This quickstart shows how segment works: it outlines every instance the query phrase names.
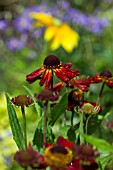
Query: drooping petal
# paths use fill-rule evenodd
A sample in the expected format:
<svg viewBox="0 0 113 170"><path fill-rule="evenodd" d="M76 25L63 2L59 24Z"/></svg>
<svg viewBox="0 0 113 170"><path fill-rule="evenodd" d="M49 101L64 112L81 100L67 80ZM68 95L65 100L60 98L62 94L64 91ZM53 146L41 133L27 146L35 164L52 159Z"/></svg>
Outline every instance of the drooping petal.
<svg viewBox="0 0 113 170"><path fill-rule="evenodd" d="M45 88L48 88L49 89L52 77L52 72L53 71L49 70L47 78L45 82L46 82Z"/></svg>
<svg viewBox="0 0 113 170"><path fill-rule="evenodd" d="M53 16L52 18L51 14L49 14L42 12L37 12L39 13L35 12L31 12L30 14L31 18L34 18L35 19L44 26L48 26L52 24L53 24Z"/></svg>
<svg viewBox="0 0 113 170"><path fill-rule="evenodd" d="M109 88L113 88L113 81L109 80L106 80L106 83Z"/></svg>
<svg viewBox="0 0 113 170"><path fill-rule="evenodd" d="M68 75L63 74L63 72L59 69L55 69L54 71L57 77L63 81L64 82L68 83L70 79L68 79L70 78L66 76Z"/></svg>
<svg viewBox="0 0 113 170"><path fill-rule="evenodd" d="M64 86L64 82L60 82L58 83L53 85L53 91L58 92L60 92Z"/></svg>
<svg viewBox="0 0 113 170"><path fill-rule="evenodd" d="M62 65L66 68L70 68L72 65L72 63L67 63Z"/></svg>
<svg viewBox="0 0 113 170"><path fill-rule="evenodd" d="M61 67L61 71L65 74L68 75L66 76L70 78L68 79L71 79L78 75L79 72L76 70L72 70L69 68Z"/></svg>
<svg viewBox="0 0 113 170"><path fill-rule="evenodd" d="M57 26L57 32L52 40L50 48L52 49L50 50L54 50L53 51L59 48L61 44L61 38L60 34L60 30Z"/></svg>
<svg viewBox="0 0 113 170"><path fill-rule="evenodd" d="M47 27L45 31L44 38L46 41L49 41L54 38L54 37L57 33L58 29L56 26L52 25L52 26Z"/></svg>
<svg viewBox="0 0 113 170"><path fill-rule="evenodd" d="M92 83L99 83L103 81L103 78L98 75L94 75L93 77L89 77L88 80Z"/></svg>
<svg viewBox="0 0 113 170"><path fill-rule="evenodd" d="M74 47L78 46L79 38L79 37L78 33L71 29L68 25L64 23L63 25L62 23L61 30L62 34L60 35L62 35L61 42L62 47L68 52L71 52L72 51Z"/></svg>
<svg viewBox="0 0 113 170"><path fill-rule="evenodd" d="M38 79L40 79L41 74L44 72L45 68L43 67L41 68L40 68L31 73L27 75L26 76L26 82L27 80L30 84L34 82Z"/></svg>
<svg viewBox="0 0 113 170"><path fill-rule="evenodd" d="M87 80L81 80L77 79L79 80L75 79L73 79L70 81L70 85L71 83L72 85L77 87L84 91L88 91L88 86L89 88L90 82Z"/></svg>
<svg viewBox="0 0 113 170"><path fill-rule="evenodd" d="M82 91L86 91L87 92L88 91L88 87L86 85L78 84L73 85L75 86L82 90Z"/></svg>
<svg viewBox="0 0 113 170"><path fill-rule="evenodd" d="M51 70L47 69L44 73L39 83L41 87L42 85L43 87L43 85L46 81L47 85L46 83L47 86L50 82L52 75L52 74Z"/></svg>

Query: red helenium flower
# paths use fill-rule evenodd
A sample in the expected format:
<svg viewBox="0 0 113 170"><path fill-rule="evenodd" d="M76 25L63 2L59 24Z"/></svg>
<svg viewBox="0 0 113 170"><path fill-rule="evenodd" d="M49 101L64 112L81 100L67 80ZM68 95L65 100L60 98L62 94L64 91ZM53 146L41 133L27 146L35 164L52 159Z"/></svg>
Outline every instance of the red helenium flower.
<svg viewBox="0 0 113 170"><path fill-rule="evenodd" d="M113 86L113 77L111 72L107 70L104 70L104 71L99 74L101 75L94 75L93 77L89 77L88 80L92 83L96 83L105 82L108 87L112 88Z"/></svg>
<svg viewBox="0 0 113 170"><path fill-rule="evenodd" d="M44 154L45 162L46 160L47 164L53 167L59 168L63 168L65 169L67 165L71 163L73 156L73 154L71 148L72 148L74 144L73 142L69 142L68 140L60 136L57 141L56 144L46 144L46 148Z"/></svg>
<svg viewBox="0 0 113 170"><path fill-rule="evenodd" d="M53 74L53 71L57 77L61 80L66 83L79 74L79 71L72 69L69 68L73 65L71 63L63 64L62 65L60 61L56 56L52 55L48 55L45 59L43 63L43 66L40 68L36 70L30 74L29 73L26 77L26 79L30 84L34 82L38 79L40 79L40 83L39 81L40 86L43 86L45 82L45 87L48 88L50 87L51 82Z"/></svg>
<svg viewBox="0 0 113 170"><path fill-rule="evenodd" d="M23 149L15 153L14 158L14 159L20 166L24 167L29 166L33 168L35 168L42 169L47 167L48 166L44 159L44 156L39 153L35 151L31 145L32 144L30 144L27 149Z"/></svg>

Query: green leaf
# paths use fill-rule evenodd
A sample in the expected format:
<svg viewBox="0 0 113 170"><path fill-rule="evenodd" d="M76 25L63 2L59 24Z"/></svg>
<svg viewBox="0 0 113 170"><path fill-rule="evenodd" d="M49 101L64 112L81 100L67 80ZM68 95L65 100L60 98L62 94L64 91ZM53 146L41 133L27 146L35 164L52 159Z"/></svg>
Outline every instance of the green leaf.
<svg viewBox="0 0 113 170"><path fill-rule="evenodd" d="M13 138L17 145L19 149L21 149L25 148L25 145L23 133L21 127L19 123L19 121L14 108L12 104L11 103L9 96L6 94L7 107L9 119L10 124L13 136Z"/></svg>
<svg viewBox="0 0 113 170"><path fill-rule="evenodd" d="M75 128L74 127L70 127L70 128L67 133L67 134L69 141L75 142L76 138Z"/></svg>
<svg viewBox="0 0 113 170"><path fill-rule="evenodd" d="M33 145L36 145L38 149L44 148L43 147L43 135L44 137L42 130L43 129L38 129L38 127L35 131L34 137L33 140Z"/></svg>
<svg viewBox="0 0 113 170"><path fill-rule="evenodd" d="M62 127L60 127L60 132L62 137L63 136L65 138L67 138L67 133L70 128L70 125L66 125Z"/></svg>
<svg viewBox="0 0 113 170"><path fill-rule="evenodd" d="M49 115L48 120L48 124L52 126L53 126L57 119L64 113L65 113L68 100L67 102L67 93L65 93L62 97L60 101L58 101L60 102L56 104L51 111L51 113Z"/></svg>
<svg viewBox="0 0 113 170"><path fill-rule="evenodd" d="M105 169L105 168L111 160L112 159L112 155L108 155L106 156L101 159L99 160L101 161L99 161L103 170Z"/></svg>
<svg viewBox="0 0 113 170"><path fill-rule="evenodd" d="M97 147L98 148L102 149L106 151L113 152L113 146L112 146L107 142L105 140L96 138L92 136L84 135L86 141L91 144Z"/></svg>

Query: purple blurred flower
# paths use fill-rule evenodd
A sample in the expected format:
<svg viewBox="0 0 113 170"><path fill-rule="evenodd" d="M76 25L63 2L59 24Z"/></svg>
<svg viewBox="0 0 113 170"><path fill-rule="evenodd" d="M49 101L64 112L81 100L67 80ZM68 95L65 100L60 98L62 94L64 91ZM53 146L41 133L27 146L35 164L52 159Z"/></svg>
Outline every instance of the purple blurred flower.
<svg viewBox="0 0 113 170"><path fill-rule="evenodd" d="M61 1L58 1L58 3L60 6L62 8L66 10L68 10L70 6L69 2L67 1L63 1L65 0Z"/></svg>
<svg viewBox="0 0 113 170"><path fill-rule="evenodd" d="M34 29L32 36L35 38L39 38L42 34L42 29L36 29L35 31Z"/></svg>
<svg viewBox="0 0 113 170"><path fill-rule="evenodd" d="M84 14L80 11L76 9L72 8L70 8L70 11L69 9L67 17L74 23L78 24L82 26L87 30L93 33L101 33L105 27L107 27L109 24L108 20L105 18L100 18L96 16L88 14Z"/></svg>
<svg viewBox="0 0 113 170"><path fill-rule="evenodd" d="M32 21L30 17L26 16L21 16L17 18L16 18L14 22L14 24L17 30L20 32L30 31L32 28Z"/></svg>
<svg viewBox="0 0 113 170"><path fill-rule="evenodd" d="M97 17L91 16L89 16L88 21L87 29L92 32L97 34L102 32L104 28L105 27L109 25L109 23L107 19L103 18L102 19Z"/></svg>
<svg viewBox="0 0 113 170"><path fill-rule="evenodd" d="M16 51L22 48L25 44L25 42L14 37L10 39L9 39L6 44L7 48L13 51Z"/></svg>
<svg viewBox="0 0 113 170"><path fill-rule="evenodd" d="M5 30L7 28L7 24L6 20L2 19L1 21L0 19L0 30Z"/></svg>

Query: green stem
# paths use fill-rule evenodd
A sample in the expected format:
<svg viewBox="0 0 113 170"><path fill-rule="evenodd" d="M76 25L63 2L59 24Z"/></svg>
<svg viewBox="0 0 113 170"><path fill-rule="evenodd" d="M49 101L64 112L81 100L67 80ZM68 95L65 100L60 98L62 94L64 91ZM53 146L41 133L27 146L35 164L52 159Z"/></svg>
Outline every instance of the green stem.
<svg viewBox="0 0 113 170"><path fill-rule="evenodd" d="M64 126L66 126L66 112L64 112Z"/></svg>
<svg viewBox="0 0 113 170"><path fill-rule="evenodd" d="M46 121L47 115L47 101L44 105L44 130L43 128L44 132L44 138L43 136L44 140L44 144L46 141L46 128L47 122L46 124L47 119Z"/></svg>
<svg viewBox="0 0 113 170"><path fill-rule="evenodd" d="M88 125L89 119L90 119L92 115L89 115L86 121L85 129L85 133L87 136L88 129Z"/></svg>
<svg viewBox="0 0 113 170"><path fill-rule="evenodd" d="M71 125L73 128L73 122L74 114L74 110L72 110L71 121Z"/></svg>
<svg viewBox="0 0 113 170"><path fill-rule="evenodd" d="M96 103L98 106L98 104L100 101L100 99L102 95L103 90L105 85L105 80L102 84L100 92Z"/></svg>
<svg viewBox="0 0 113 170"><path fill-rule="evenodd" d="M21 106L21 110L23 118L23 122L24 128L23 126L24 130L24 136L25 144L25 148L27 148L27 138L26 125L26 121L25 110L24 106Z"/></svg>
<svg viewBox="0 0 113 170"><path fill-rule="evenodd" d="M80 144L84 143L85 142L84 139L84 127L83 120L84 114L82 113L84 112L80 113L80 124L79 128L80 138Z"/></svg>

